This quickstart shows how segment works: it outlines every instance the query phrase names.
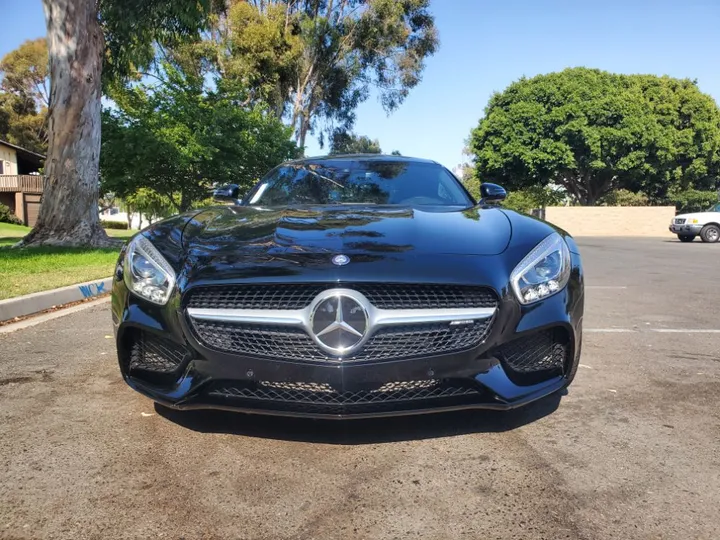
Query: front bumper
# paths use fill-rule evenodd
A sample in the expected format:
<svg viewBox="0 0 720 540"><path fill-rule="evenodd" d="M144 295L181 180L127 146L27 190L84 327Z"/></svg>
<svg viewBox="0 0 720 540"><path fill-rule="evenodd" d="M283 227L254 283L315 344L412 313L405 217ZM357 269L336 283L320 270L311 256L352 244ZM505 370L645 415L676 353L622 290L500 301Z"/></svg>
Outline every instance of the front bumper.
<svg viewBox="0 0 720 540"><path fill-rule="evenodd" d="M582 272L578 257L574 262L572 277L566 289L540 303L530 306L520 306L509 291L502 296L491 331L481 345L469 350L429 357L342 364L311 361L288 361L224 353L204 347L194 333L179 300L162 307L151 305L129 294L121 278L115 281L113 291L113 312L120 367L124 379L135 390L168 407L179 409L221 409L252 413L337 419L404 415L467 409L507 410L522 406L560 390L572 380L579 361L584 297ZM545 346L538 336L563 343L563 368L541 373L519 373L510 368L505 357L508 345L534 343L534 347ZM159 374L130 368L133 349L141 338L162 344L154 350L175 351L179 362L172 372Z"/></svg>
<svg viewBox="0 0 720 540"><path fill-rule="evenodd" d="M674 223L669 226L669 229L672 233L682 235L691 235L698 236L704 225L698 224L674 224Z"/></svg>

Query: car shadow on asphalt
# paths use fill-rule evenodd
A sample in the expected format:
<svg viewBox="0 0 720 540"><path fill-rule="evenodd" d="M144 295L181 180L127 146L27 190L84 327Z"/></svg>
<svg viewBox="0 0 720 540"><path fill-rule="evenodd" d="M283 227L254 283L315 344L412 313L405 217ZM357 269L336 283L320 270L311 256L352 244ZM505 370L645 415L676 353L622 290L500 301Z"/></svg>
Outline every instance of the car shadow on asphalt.
<svg viewBox="0 0 720 540"><path fill-rule="evenodd" d="M476 410L408 416L355 420L320 420L247 414L215 410L198 410L178 411L156 404L155 409L159 415L182 427L204 433L219 433L261 438L325 444L353 445L374 444L438 438L477 433L493 433L509 431L534 422L552 413L558 408L562 396L556 393L517 410L504 411Z"/></svg>

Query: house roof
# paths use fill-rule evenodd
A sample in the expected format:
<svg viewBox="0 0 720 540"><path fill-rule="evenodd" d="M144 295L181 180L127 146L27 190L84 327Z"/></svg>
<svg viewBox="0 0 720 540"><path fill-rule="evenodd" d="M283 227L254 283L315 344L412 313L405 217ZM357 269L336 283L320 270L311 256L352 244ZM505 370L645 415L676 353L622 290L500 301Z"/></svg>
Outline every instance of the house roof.
<svg viewBox="0 0 720 540"><path fill-rule="evenodd" d="M19 159L22 159L33 164L35 167L40 167L42 163L46 158L46 156L29 150L0 139L0 144L14 149L16 152Z"/></svg>

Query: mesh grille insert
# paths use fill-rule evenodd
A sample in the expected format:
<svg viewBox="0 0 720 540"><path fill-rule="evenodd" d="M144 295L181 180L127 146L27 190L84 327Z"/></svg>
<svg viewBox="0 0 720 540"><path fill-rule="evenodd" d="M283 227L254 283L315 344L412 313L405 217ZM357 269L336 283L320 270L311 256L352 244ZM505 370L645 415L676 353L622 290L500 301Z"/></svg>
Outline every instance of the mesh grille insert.
<svg viewBox="0 0 720 540"><path fill-rule="evenodd" d="M192 308L229 309L302 309L310 304L312 300L327 287L321 284L313 285L270 284L266 285L238 285L205 287L189 290L188 295L187 306Z"/></svg>
<svg viewBox="0 0 720 540"><path fill-rule="evenodd" d="M381 309L432 309L455 308L491 308L497 306L497 297L493 291L485 287L435 284L339 283L338 284L294 284L232 285L225 286L201 287L188 291L186 305L192 308L239 309L301 309L309 305L315 297L324 290L338 287L356 290L365 295L372 304Z"/></svg>
<svg viewBox="0 0 720 540"><path fill-rule="evenodd" d="M365 295L372 304L381 309L432 309L455 308L492 308L497 306L497 298L491 290L483 287L451 285L420 284L353 284L345 287L351 288Z"/></svg>
<svg viewBox="0 0 720 540"><path fill-rule="evenodd" d="M461 351L477 346L486 339L492 324L492 319L484 319L471 324L452 326L447 323L439 323L391 327L379 329L358 352L342 359L343 362L388 360L399 358L424 357ZM194 330L200 342L209 348L230 353L269 357L277 359L319 361L338 361L319 348L308 334L301 329L278 326L239 324L191 319Z"/></svg>
<svg viewBox="0 0 720 540"><path fill-rule="evenodd" d="M457 397L464 396L479 396L479 388L473 383L460 380L424 380L386 383L375 389L351 391L338 391L328 384L297 382L275 382L261 381L254 385L242 386L218 383L210 390L209 394L217 397L252 400L264 402L350 407L355 406Z"/></svg>
<svg viewBox="0 0 720 540"><path fill-rule="evenodd" d="M527 374L558 370L562 370L565 364L568 353L567 339L563 339L562 332L550 330L529 335L529 336L517 339L502 346L498 351L501 358L512 370L519 374Z"/></svg>
<svg viewBox="0 0 720 540"><path fill-rule="evenodd" d="M209 348L225 352L253 355L282 359L327 360L327 355L320 350L304 330L282 326L237 324L190 319L200 342Z"/></svg>
<svg viewBox="0 0 720 540"><path fill-rule="evenodd" d="M168 373L173 371L181 365L185 355L185 350L179 345L171 341L147 332L138 332L134 337L130 351L130 359L129 366L130 370L141 370L162 373Z"/></svg>

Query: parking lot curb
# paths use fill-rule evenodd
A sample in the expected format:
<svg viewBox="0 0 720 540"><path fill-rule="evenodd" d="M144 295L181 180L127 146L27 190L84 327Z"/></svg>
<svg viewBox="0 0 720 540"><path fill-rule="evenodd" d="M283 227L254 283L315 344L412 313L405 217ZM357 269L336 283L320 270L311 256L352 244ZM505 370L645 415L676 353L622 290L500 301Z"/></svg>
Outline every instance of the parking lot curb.
<svg viewBox="0 0 720 540"><path fill-rule="evenodd" d="M0 301L0 322L37 313L54 307L80 301L109 293L112 285L112 277L106 278L68 286L52 290L39 292Z"/></svg>

